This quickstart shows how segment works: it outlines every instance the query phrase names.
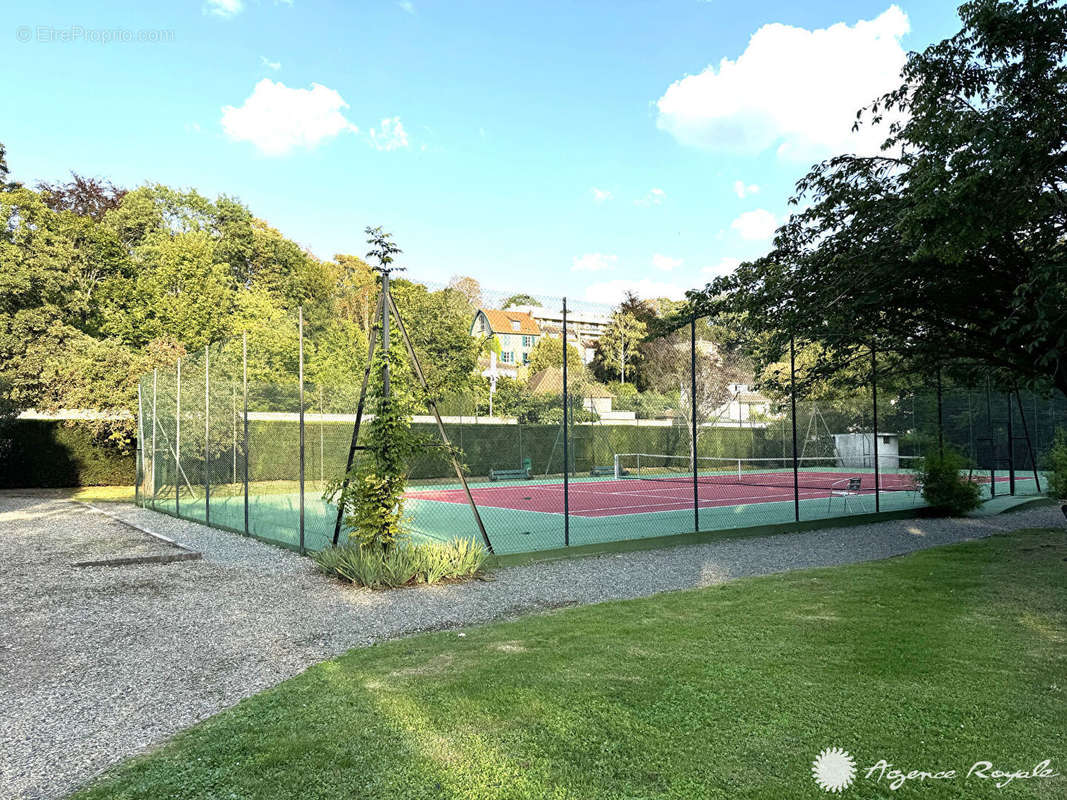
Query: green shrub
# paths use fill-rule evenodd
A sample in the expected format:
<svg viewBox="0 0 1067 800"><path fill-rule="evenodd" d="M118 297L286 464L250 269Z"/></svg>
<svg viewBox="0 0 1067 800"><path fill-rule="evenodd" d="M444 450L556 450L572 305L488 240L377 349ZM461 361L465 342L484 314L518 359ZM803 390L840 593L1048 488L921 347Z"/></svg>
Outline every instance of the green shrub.
<svg viewBox="0 0 1067 800"><path fill-rule="evenodd" d="M946 448L943 455L924 458L917 471L916 480L921 484L924 500L937 513L949 516L958 516L979 507L981 503L981 486L966 475L968 465L966 459L956 451Z"/></svg>
<svg viewBox="0 0 1067 800"><path fill-rule="evenodd" d="M370 588L391 588L419 584L427 584L470 579L482 572L488 554L483 546L467 539L457 539L446 543L431 542L414 544L406 542L387 551L377 547L363 547L353 544L327 549L314 554L313 558L322 572L339 577L354 584Z"/></svg>
<svg viewBox="0 0 1067 800"><path fill-rule="evenodd" d="M1058 499L1067 499L1067 431L1063 428L1057 428L1053 446L1049 453L1048 494Z"/></svg>

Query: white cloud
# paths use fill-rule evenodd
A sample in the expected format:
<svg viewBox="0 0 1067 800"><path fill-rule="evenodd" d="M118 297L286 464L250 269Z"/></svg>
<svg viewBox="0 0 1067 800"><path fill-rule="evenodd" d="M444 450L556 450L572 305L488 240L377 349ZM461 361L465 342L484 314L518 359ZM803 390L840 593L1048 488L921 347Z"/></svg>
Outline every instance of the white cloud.
<svg viewBox="0 0 1067 800"><path fill-rule="evenodd" d="M718 263L713 265L708 265L702 268L703 273L713 276L725 275L734 271L740 264L742 260L731 257L722 257Z"/></svg>
<svg viewBox="0 0 1067 800"><path fill-rule="evenodd" d="M752 211L744 212L731 222L731 228L738 232L742 239L749 240L764 240L772 237L778 224L776 217L770 212L764 209L757 209Z"/></svg>
<svg viewBox="0 0 1067 800"><path fill-rule="evenodd" d="M261 56L260 59L262 65L272 70L276 71L281 68L281 63L276 61L272 61L268 59L264 56Z"/></svg>
<svg viewBox="0 0 1067 800"><path fill-rule="evenodd" d="M777 23L762 26L751 38L745 51L735 61L725 58L696 75L688 75L673 83L658 101L657 125L685 145L743 153L759 153L776 146L781 157L810 159L841 151L875 153L886 134L885 124L876 128L866 126L854 135L850 130L857 110L900 83L899 74L907 58L899 40L911 30L908 16L893 4L877 18L850 26L842 22L816 31Z"/></svg>
<svg viewBox="0 0 1067 800"><path fill-rule="evenodd" d="M401 0L397 4L402 10L409 14L415 14L415 9L414 4L409 0Z"/></svg>
<svg viewBox="0 0 1067 800"><path fill-rule="evenodd" d="M742 199L750 195L756 194L760 191L760 187L755 184L746 185L743 181L737 180L734 184L734 190L738 197Z"/></svg>
<svg viewBox="0 0 1067 800"><path fill-rule="evenodd" d="M591 302L610 304L615 304L621 301L629 290L640 297L652 299L662 297L679 300L684 298L685 289L676 284L645 279L633 280L619 279L593 284L587 287L585 291L585 299Z"/></svg>
<svg viewBox="0 0 1067 800"><path fill-rule="evenodd" d="M635 205L648 207L647 206L659 205L662 204L666 196L664 190L657 188L653 188L642 198L635 201Z"/></svg>
<svg viewBox="0 0 1067 800"><path fill-rule="evenodd" d="M612 192L608 190L595 187L592 187L591 192L596 203L601 203L612 198Z"/></svg>
<svg viewBox="0 0 1067 800"><path fill-rule="evenodd" d="M617 255L597 253L587 253L573 259L571 271L600 271L614 269L617 263Z"/></svg>
<svg viewBox="0 0 1067 800"><path fill-rule="evenodd" d="M652 264L654 268L663 271L671 271L682 264L684 260L669 257L663 254L655 253L652 258Z"/></svg>
<svg viewBox="0 0 1067 800"><path fill-rule="evenodd" d="M407 134L398 116L382 119L379 128L370 130L369 135L372 146L381 151L389 151L408 147L409 143Z"/></svg>
<svg viewBox="0 0 1067 800"><path fill-rule="evenodd" d="M190 133L201 133L201 126L196 122L192 122L190 123L185 123L184 128L185 132Z"/></svg>
<svg viewBox="0 0 1067 800"><path fill-rule="evenodd" d="M205 8L206 13L223 17L231 17L236 15L243 10L243 0L207 0Z"/></svg>
<svg viewBox="0 0 1067 800"><path fill-rule="evenodd" d="M224 132L232 140L250 142L264 154L273 156L285 154L296 147L312 148L323 140L333 137L344 131L357 132L357 127L348 121L341 111L348 106L337 91L315 83L308 89L290 89L280 82L275 83L265 77L258 83L241 107L223 106L221 122Z"/></svg>

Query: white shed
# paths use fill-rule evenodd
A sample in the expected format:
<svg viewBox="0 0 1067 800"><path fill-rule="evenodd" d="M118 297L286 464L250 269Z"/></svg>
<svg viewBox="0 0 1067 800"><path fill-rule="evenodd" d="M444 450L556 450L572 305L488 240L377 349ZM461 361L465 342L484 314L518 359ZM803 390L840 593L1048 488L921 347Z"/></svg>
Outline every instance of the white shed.
<svg viewBox="0 0 1067 800"><path fill-rule="evenodd" d="M873 434L869 432L834 434L835 450L838 466L854 468L874 468L874 453ZM879 468L883 470L898 469L900 465L899 444L899 434L878 432Z"/></svg>

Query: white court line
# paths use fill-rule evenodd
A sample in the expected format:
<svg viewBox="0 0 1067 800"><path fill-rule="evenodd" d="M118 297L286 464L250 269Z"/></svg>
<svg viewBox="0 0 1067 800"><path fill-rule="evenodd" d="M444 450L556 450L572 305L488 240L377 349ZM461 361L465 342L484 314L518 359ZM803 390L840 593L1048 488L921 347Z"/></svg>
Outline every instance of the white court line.
<svg viewBox="0 0 1067 800"><path fill-rule="evenodd" d="M775 495L765 495L758 498L738 498L734 497L716 498L700 498L698 506L704 508L723 508L752 505L757 505L768 502L780 502L784 500L793 498L793 492L787 494ZM660 510L684 510L694 508L691 499L684 502L680 499L669 502L653 503L646 503L628 506L613 506L575 511L571 511L572 515L582 515L606 511L625 511L629 509L650 509L659 506L678 506L678 508L668 508ZM826 499L825 490L801 490L800 499ZM728 502L736 500L752 502Z"/></svg>

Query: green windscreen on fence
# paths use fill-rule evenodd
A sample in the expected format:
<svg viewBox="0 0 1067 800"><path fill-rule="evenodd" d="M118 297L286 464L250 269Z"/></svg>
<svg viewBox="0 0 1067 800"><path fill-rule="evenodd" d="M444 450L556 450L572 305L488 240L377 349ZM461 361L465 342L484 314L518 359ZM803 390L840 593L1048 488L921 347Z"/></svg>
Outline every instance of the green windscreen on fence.
<svg viewBox="0 0 1067 800"><path fill-rule="evenodd" d="M726 530L921 508L925 503L917 474L923 460L950 448L963 457L964 477L980 484L983 497L1036 496L1044 491L1056 429L1067 427L1067 401L1060 394L1009 390L983 380L964 380L951 373L901 377L893 371L894 360L857 345L848 375L821 375L808 343L799 343L795 376L781 366L776 384L763 390L740 382L726 369L703 321L683 325L658 339L656 368L647 370L653 387L596 381L592 364L598 316L586 309L571 332L567 381L563 377L562 304L558 298L533 311L512 314L520 328L535 311L546 321L537 329L550 354L503 351L489 362L484 350L466 389L437 394L440 426L428 406L418 409L411 424L422 443L409 465L403 507L406 527L416 539L490 541L496 553L517 553L704 531ZM300 332L296 317L280 320L271 334L218 342L140 377L138 495L146 507L291 548L316 550L347 541L350 519L338 526L337 506L330 500L348 467L365 355L353 354L345 380L336 378L336 342L303 341L305 382L300 383ZM352 462L363 466L372 409L368 404ZM450 365L441 356L427 373L436 381ZM420 348L435 346L410 322Z"/></svg>

